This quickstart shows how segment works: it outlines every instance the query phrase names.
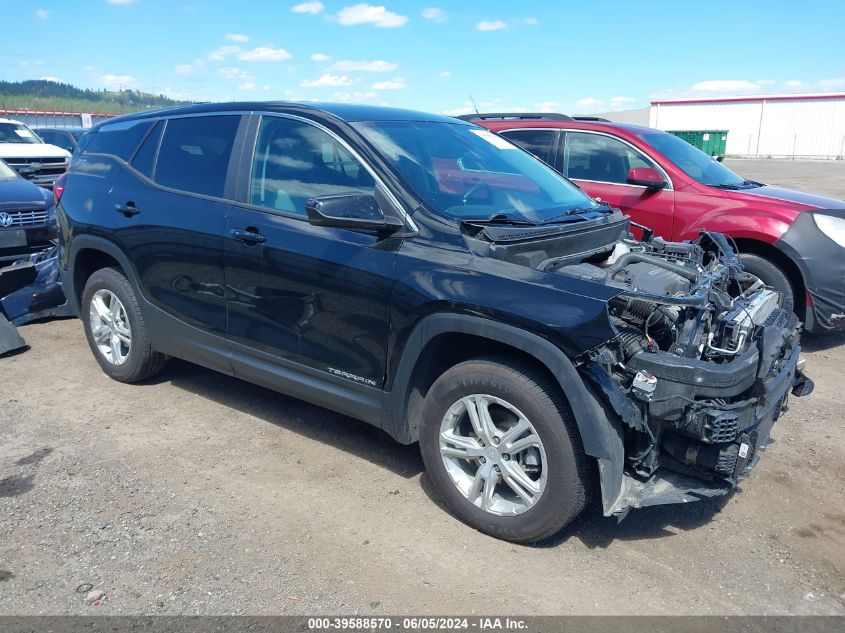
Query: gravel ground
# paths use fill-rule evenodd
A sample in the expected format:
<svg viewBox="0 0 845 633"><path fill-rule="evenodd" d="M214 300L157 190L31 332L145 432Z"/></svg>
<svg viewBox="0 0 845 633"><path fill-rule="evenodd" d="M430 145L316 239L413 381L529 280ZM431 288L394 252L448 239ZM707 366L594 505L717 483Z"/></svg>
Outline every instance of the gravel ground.
<svg viewBox="0 0 845 633"><path fill-rule="evenodd" d="M165 373L147 384L130 386L111 381L101 373L85 343L80 321L66 320L20 328L32 349L0 361L0 614L308 614L312 613L649 614L845 614L845 395L842 388L845 337L806 338L808 369L818 386L811 398L797 399L775 428L775 441L743 489L721 502L652 508L633 512L621 523L603 517L595 505L559 537L536 547L516 546L484 536L454 520L433 498L416 447L403 447L365 424L183 362L173 361ZM790 170L807 164L734 161L731 166L750 178L764 179L761 167L777 174L778 182L844 196L822 185L843 172L844 164L812 182L788 180Z"/></svg>

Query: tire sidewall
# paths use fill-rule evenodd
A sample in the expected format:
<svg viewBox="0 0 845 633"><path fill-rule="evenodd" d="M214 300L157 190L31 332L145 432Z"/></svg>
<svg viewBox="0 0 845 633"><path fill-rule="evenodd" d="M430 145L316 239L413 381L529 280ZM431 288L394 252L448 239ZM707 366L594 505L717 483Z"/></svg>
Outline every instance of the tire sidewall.
<svg viewBox="0 0 845 633"><path fill-rule="evenodd" d="M536 398L503 372L496 371L496 364L479 363L480 367L469 367L454 381L437 381L428 394L423 409L423 423L419 437L421 451L427 472L446 506L461 520L482 531L500 538L517 541L529 541L558 531L580 511L584 484L577 467L575 451L557 406L550 397ZM473 393L495 396L507 401L518 409L527 417L542 440L546 456L547 480L545 489L540 499L532 508L519 515L506 517L490 514L473 505L458 490L445 468L439 449L440 426L447 411L460 398Z"/></svg>
<svg viewBox="0 0 845 633"><path fill-rule="evenodd" d="M757 277L766 285L771 287L780 292L782 297L781 306L785 309L794 310L795 306L794 290L788 277L779 267L767 259L763 257L753 254L741 254L740 257L743 267L746 271Z"/></svg>
<svg viewBox="0 0 845 633"><path fill-rule="evenodd" d="M143 356L144 333L133 290L124 276L109 267L94 272L87 282L82 296L81 313L86 338L94 356L104 373L117 381L132 381L142 370ZM113 293L122 304L130 326L131 344L130 351L126 361L119 366L108 361L102 354L94 341L89 317L91 300L96 291L106 289Z"/></svg>

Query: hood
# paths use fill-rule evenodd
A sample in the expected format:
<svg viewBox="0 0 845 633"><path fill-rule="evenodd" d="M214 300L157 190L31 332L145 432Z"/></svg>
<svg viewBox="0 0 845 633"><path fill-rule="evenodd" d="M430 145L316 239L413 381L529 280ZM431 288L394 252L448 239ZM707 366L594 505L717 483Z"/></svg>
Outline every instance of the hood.
<svg viewBox="0 0 845 633"><path fill-rule="evenodd" d="M766 198L776 202L784 202L788 206L802 210L807 208L822 209L845 209L845 201L772 185L765 185L757 188L731 191L731 197L743 199L754 198Z"/></svg>
<svg viewBox="0 0 845 633"><path fill-rule="evenodd" d="M70 153L65 150L53 145L41 143L0 143L0 158L70 158Z"/></svg>
<svg viewBox="0 0 845 633"><path fill-rule="evenodd" d="M15 209L41 207L48 204L48 198L45 194L49 194L49 192L22 178L14 178L12 179L0 179L0 211Z"/></svg>

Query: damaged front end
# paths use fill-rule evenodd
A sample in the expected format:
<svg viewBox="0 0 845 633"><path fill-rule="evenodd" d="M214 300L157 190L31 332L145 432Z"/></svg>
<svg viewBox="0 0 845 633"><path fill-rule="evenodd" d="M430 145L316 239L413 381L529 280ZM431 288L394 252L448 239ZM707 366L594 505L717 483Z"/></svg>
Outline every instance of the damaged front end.
<svg viewBox="0 0 845 633"><path fill-rule="evenodd" d="M786 407L789 394L801 396L811 393L814 384L804 375L800 351L800 323L793 313L780 307L780 295L743 270L736 254L723 235L703 232L696 242L673 243L654 238L639 242L629 239L618 242L610 256L556 267L556 272L618 288L621 293L609 302L609 315L618 332L614 339L584 354L578 368L621 420L625 467L601 473L605 515L624 514L630 508L689 501L725 494L746 478L769 441L771 428Z"/></svg>
<svg viewBox="0 0 845 633"><path fill-rule="evenodd" d="M25 342L17 332L16 327L40 319L75 316L75 311L68 303L62 288L58 258L58 247L53 246L0 269L0 355L19 350L25 347Z"/></svg>

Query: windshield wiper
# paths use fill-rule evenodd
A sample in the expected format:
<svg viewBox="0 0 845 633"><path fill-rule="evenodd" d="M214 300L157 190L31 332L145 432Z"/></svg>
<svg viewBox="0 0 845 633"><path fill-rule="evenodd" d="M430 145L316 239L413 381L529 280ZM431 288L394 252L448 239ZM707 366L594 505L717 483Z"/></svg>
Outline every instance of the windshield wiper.
<svg viewBox="0 0 845 633"><path fill-rule="evenodd" d="M538 223L517 214L509 212L498 212L485 219L481 218L465 218L461 221L472 223L491 224L498 224L524 226L538 226Z"/></svg>
<svg viewBox="0 0 845 633"><path fill-rule="evenodd" d="M711 184L711 187L728 190L738 190L754 188L764 186L763 183L749 180L744 180L740 183L719 183Z"/></svg>
<svg viewBox="0 0 845 633"><path fill-rule="evenodd" d="M580 213L593 212L600 210L607 210L607 207L591 207L589 208L576 208L570 209L565 212L547 219L542 222L542 225L550 224Z"/></svg>

